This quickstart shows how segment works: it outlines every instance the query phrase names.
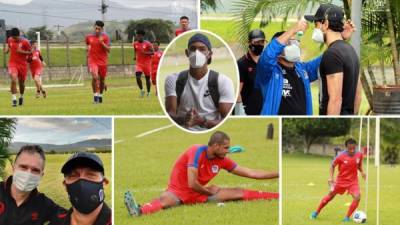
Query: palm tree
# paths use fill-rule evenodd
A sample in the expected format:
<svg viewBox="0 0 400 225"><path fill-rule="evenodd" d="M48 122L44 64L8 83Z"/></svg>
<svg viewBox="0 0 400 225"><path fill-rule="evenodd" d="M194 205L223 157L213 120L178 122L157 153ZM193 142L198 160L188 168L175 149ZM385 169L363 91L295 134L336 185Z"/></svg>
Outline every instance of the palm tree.
<svg viewBox="0 0 400 225"><path fill-rule="evenodd" d="M8 146L10 143L13 137L15 130L16 123L16 119L2 118L0 118L0 178L4 178L6 177L6 173L5 168L7 164L10 160L10 155L8 150Z"/></svg>
<svg viewBox="0 0 400 225"><path fill-rule="evenodd" d="M219 3L220 5L220 0L201 0L201 9L202 11L206 11L210 9L215 10L217 7Z"/></svg>

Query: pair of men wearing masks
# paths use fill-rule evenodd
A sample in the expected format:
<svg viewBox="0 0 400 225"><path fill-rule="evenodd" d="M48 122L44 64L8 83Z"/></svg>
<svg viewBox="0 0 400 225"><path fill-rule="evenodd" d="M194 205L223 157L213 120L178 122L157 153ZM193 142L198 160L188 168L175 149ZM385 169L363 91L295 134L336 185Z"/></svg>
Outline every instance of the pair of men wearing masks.
<svg viewBox="0 0 400 225"><path fill-rule="evenodd" d="M324 4L319 7L315 16L308 16L304 18L315 23L315 28L312 37L314 41L327 44L328 48L323 55L307 62L301 62L301 51L298 36L303 34L308 28L307 21L301 20L287 32L279 32L274 35L270 43L262 53L257 66L256 88L261 90L263 98L263 103L261 115L313 115L311 88L310 83L320 78L321 83L320 92L320 115L357 114L359 106L361 89L358 76L358 57L352 47L344 41L349 39L354 31L354 26L348 20L345 24L343 11L340 7L330 4Z"/></svg>
<svg viewBox="0 0 400 225"><path fill-rule="evenodd" d="M109 182L104 176L103 163L97 155L83 152L74 154L64 165L62 169L64 176L63 184L68 194L72 207L68 212L37 190L41 179L44 174L45 160L45 154L41 147L36 145L28 145L22 147L17 154L13 164L13 175L8 178L5 182L0 182L0 224L15 225L42 225L49 221L51 225L111 225L111 210L104 202L104 186Z"/></svg>
<svg viewBox="0 0 400 225"><path fill-rule="evenodd" d="M229 113L235 101L235 97L233 83L231 79L225 75L210 69L209 66L212 61L212 56L213 52L211 43L207 36L201 33L196 33L189 38L187 47L185 54L189 62L189 69L167 76L165 83L165 96L166 94L165 107L167 112L172 119L178 124L189 130L200 131L209 129L220 123Z"/></svg>

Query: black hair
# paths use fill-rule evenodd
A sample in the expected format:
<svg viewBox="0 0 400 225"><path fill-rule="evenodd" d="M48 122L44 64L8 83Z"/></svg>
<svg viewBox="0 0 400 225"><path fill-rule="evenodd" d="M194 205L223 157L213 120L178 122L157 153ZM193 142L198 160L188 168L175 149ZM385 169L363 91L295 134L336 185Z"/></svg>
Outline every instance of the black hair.
<svg viewBox="0 0 400 225"><path fill-rule="evenodd" d="M274 39L279 37L287 31L280 31L278 32L277 32L272 36L271 41Z"/></svg>
<svg viewBox="0 0 400 225"><path fill-rule="evenodd" d="M357 144L356 140L352 138L350 138L345 141L345 145L347 148L347 145L352 144Z"/></svg>
<svg viewBox="0 0 400 225"><path fill-rule="evenodd" d="M153 43L157 43L158 46L160 46L160 42L158 40L154 40L156 41L153 41Z"/></svg>
<svg viewBox="0 0 400 225"><path fill-rule="evenodd" d="M14 162L15 163L20 155L25 152L26 153L32 154L36 153L39 154L43 161L44 163L45 161L45 155L44 151L41 146L37 145L24 145L26 146L22 146L16 155Z"/></svg>
<svg viewBox="0 0 400 225"><path fill-rule="evenodd" d="M136 35L140 35L138 34L142 35L145 35L145 31L141 29L139 29L136 31Z"/></svg>
<svg viewBox="0 0 400 225"><path fill-rule="evenodd" d="M12 28L11 31L11 36L20 36L20 30L19 29L15 27L16 28Z"/></svg>
<svg viewBox="0 0 400 225"><path fill-rule="evenodd" d="M188 20L190 19L186 16L181 16L180 19L181 20L185 19Z"/></svg>
<svg viewBox="0 0 400 225"><path fill-rule="evenodd" d="M95 21L95 26L98 26L102 28L104 27L104 22L100 20L96 20L98 21Z"/></svg>
<svg viewBox="0 0 400 225"><path fill-rule="evenodd" d="M217 131L213 133L210 138L208 144L208 146L210 146L214 144L223 144L225 140L230 140L230 137L225 133L221 131Z"/></svg>
<svg viewBox="0 0 400 225"><path fill-rule="evenodd" d="M341 32L345 29L343 29L344 24L343 21L339 21L335 20L335 21L328 20L329 22L328 28L333 31L336 32Z"/></svg>

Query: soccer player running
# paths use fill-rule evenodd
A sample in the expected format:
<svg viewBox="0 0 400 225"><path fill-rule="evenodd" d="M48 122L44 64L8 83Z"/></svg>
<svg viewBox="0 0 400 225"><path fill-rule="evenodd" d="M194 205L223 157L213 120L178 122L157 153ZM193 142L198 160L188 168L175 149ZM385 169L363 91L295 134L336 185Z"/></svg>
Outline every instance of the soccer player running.
<svg viewBox="0 0 400 225"><path fill-rule="evenodd" d="M102 95L105 88L105 80L107 73L107 67L108 55L110 51L110 40L107 34L104 31L103 33L104 25L103 21L97 20L94 25L94 32L86 36L85 41L88 48L88 64L89 70L92 75L92 88L94 96L93 98L95 104L103 102L103 97Z"/></svg>
<svg viewBox="0 0 400 225"><path fill-rule="evenodd" d="M180 18L179 25L180 23L180 28L176 29L175 31L175 35L176 37L182 34L187 31L191 30L189 26L189 18L186 16L181 16Z"/></svg>
<svg viewBox="0 0 400 225"><path fill-rule="evenodd" d="M135 40L132 44L132 45L134 49L134 60L136 60L136 67L135 72L137 84L140 90L140 97L143 97L145 93L143 90L142 80L141 77L143 73L144 73L146 81L147 95L148 98L150 96L151 84L150 78L151 74L151 64L153 52L153 46L149 41L145 40L144 41L145 31L143 30L137 30Z"/></svg>
<svg viewBox="0 0 400 225"><path fill-rule="evenodd" d="M160 49L159 46L160 46L160 42L158 41L154 41L153 44L154 53L152 57L151 65L152 65L151 75L151 79L152 83L155 87L155 90L157 96L157 86L156 82L157 74L159 63L163 53Z"/></svg>
<svg viewBox="0 0 400 225"><path fill-rule="evenodd" d="M17 99L16 95L18 91L17 86L18 81L20 96L18 100L18 105L23 105L23 97L25 90L25 82L28 68L28 64L27 57L32 53L30 44L28 40L20 36L20 32L18 28L11 28L11 36L7 40L7 45L4 51L5 55L10 51L10 56L8 64L8 71L10 75L11 81L11 86L10 86L12 97L12 106L15 107L17 106Z"/></svg>
<svg viewBox="0 0 400 225"><path fill-rule="evenodd" d="M154 213L163 209L176 206L183 204L190 204L210 202L221 202L239 200L249 201L250 200L265 200L278 199L280 193L257 191L239 188L225 188L214 185L206 185L211 180L223 169L235 175L255 179L272 179L280 177L278 173L252 169L240 166L226 156L229 151L230 143L230 138L225 132L218 131L212 134L207 145L194 145L190 147L177 159L171 173L170 180L167 190L162 193L160 197L155 199L149 203L139 206L135 200L131 192L126 192L124 201L129 213L136 216Z"/></svg>
<svg viewBox="0 0 400 225"><path fill-rule="evenodd" d="M45 63L39 49L38 50L37 41L32 40L34 41L31 41L32 50L32 54L30 55L28 60L30 64L29 64L32 77L35 83L36 87L36 98L39 98L41 93L45 99L47 95L46 92L43 88L41 79L41 75L43 68L44 65L45 67Z"/></svg>
<svg viewBox="0 0 400 225"><path fill-rule="evenodd" d="M351 216L358 206L360 201L360 190L358 180L358 172L359 170L364 180L367 179L362 167L363 155L360 151L356 151L357 144L354 139L349 139L345 141L345 145L347 149L339 154L335 157L330 168L328 183L330 187L330 191L321 201L316 211L312 212L311 219L316 219L319 214L324 207L338 194L344 194L346 191L353 196L353 200L348 210L343 222L349 222ZM334 172L337 165L339 169L338 177L334 181Z"/></svg>

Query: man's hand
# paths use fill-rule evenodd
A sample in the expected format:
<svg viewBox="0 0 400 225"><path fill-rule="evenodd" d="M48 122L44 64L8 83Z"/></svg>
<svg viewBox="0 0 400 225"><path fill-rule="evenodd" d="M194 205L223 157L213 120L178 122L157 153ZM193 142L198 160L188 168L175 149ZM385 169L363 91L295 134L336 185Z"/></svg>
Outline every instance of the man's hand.
<svg viewBox="0 0 400 225"><path fill-rule="evenodd" d="M203 125L205 123L205 119L200 116L196 109L193 108L186 113L185 122L185 127L189 128L197 125Z"/></svg>
<svg viewBox="0 0 400 225"><path fill-rule="evenodd" d="M99 39L100 42L103 42L104 40L103 36L101 34L98 39Z"/></svg>
<svg viewBox="0 0 400 225"><path fill-rule="evenodd" d="M299 32L300 31L305 32L307 30L308 26L308 24L306 20L302 19L303 20L299 20L295 26L294 29L295 33Z"/></svg>
<svg viewBox="0 0 400 225"><path fill-rule="evenodd" d="M219 192L221 188L215 185L211 185L204 188L206 188L206 189L212 193L213 193L213 195Z"/></svg>
<svg viewBox="0 0 400 225"><path fill-rule="evenodd" d="M341 34L342 34L342 38L345 40L349 40L354 32L356 31L356 28L354 24L351 20L347 20L344 25L343 28L344 29Z"/></svg>
<svg viewBox="0 0 400 225"><path fill-rule="evenodd" d="M365 173L363 172L361 172L361 175L364 180L366 180L366 178L367 178Z"/></svg>

